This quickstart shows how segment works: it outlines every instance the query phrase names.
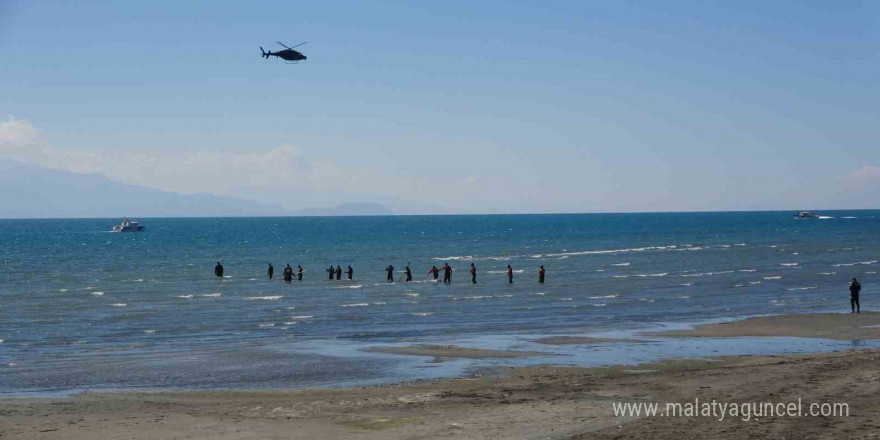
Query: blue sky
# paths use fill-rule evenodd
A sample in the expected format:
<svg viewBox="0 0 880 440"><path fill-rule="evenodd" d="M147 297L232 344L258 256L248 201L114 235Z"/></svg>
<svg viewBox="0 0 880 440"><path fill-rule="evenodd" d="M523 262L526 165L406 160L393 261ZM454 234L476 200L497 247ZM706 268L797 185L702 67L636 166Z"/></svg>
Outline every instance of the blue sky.
<svg viewBox="0 0 880 440"><path fill-rule="evenodd" d="M650 2L401 2L34 2L0 0L0 116L0 156L78 172L99 172L119 181L185 193L208 192L283 204L292 208L356 201L385 202L401 212L569 212L760 209L877 208L880 195L880 118L877 111L880 28L880 2ZM276 39L291 45L304 41L308 60L295 66L260 58L259 47L277 49Z"/></svg>

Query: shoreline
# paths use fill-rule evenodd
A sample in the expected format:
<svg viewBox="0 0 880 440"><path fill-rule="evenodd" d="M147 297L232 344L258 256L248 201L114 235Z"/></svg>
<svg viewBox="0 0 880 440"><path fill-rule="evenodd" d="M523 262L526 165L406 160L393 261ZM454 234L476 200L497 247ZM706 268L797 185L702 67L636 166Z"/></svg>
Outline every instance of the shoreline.
<svg viewBox="0 0 880 440"><path fill-rule="evenodd" d="M277 438L475 438L680 438L683 434L705 438L724 438L789 437L880 429L880 424L872 421L880 412L875 403L880 384L873 376L880 359L879 348L802 354L726 356L697 359L678 358L646 363L588 368L573 366L549 365L492 367L490 375L473 374L456 378L418 380L353 388L317 388L294 390L243 390L86 392L64 397L0 397L0 436L7 438L58 438L73 439L130 437L212 439ZM720 422L712 418L617 417L613 412L613 402L689 402L696 398L738 402L845 401L854 416L842 418L765 418L758 423L733 419ZM661 337L708 338L739 337L746 329L769 336L814 337L817 330L841 337L840 324L855 319L847 314L807 314L751 318L735 322L697 325L692 331L674 330ZM470 356L501 356L493 351L429 346L411 346L402 356L434 356L438 354ZM622 340L571 336L548 341L565 344L618 342ZM880 318L878 313L862 313L863 324L871 325Z"/></svg>

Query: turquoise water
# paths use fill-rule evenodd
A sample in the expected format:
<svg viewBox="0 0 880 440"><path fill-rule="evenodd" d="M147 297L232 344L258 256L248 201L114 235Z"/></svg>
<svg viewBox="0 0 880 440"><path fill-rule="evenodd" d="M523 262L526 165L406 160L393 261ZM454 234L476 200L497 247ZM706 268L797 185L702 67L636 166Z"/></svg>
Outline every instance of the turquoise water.
<svg viewBox="0 0 880 440"><path fill-rule="evenodd" d="M790 212L651 214L436 216L305 218L140 219L146 233L107 233L119 219L47 220L0 220L0 394L72 392L87 389L174 388L246 388L345 385L450 374L451 370L424 364L423 359L363 353L361 347L415 342L454 343L512 348L534 335L605 332L756 315L848 310L847 281L856 276L863 282L862 305L870 310L880 267L880 211L823 211L821 219L795 219ZM455 269L452 285L433 284L426 273L430 266L447 262ZM354 266L354 281L327 281L324 270L328 265ZM287 284L279 280L285 263L306 268L304 281ZM471 284L466 273L471 262L477 266L479 284ZM397 283L385 283L385 266L395 265ZM402 269L409 262L415 276L412 283L402 282ZM226 277L218 280L212 272L216 261L223 262ZM537 284L537 269L542 263L548 271L545 285ZM573 359L584 359L569 348L551 348ZM508 285L504 271L509 263L515 271L514 283ZM266 279L267 262L275 266L275 280ZM617 354L638 348L620 346Z"/></svg>

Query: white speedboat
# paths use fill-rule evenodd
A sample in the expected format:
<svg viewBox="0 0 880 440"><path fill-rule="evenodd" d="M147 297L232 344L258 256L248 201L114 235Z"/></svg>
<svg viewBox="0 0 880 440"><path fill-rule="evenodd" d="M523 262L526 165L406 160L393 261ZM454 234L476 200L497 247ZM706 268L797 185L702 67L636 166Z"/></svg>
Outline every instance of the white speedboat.
<svg viewBox="0 0 880 440"><path fill-rule="evenodd" d="M801 211L796 214L796 218L816 218L817 216L808 211Z"/></svg>
<svg viewBox="0 0 880 440"><path fill-rule="evenodd" d="M144 231L145 227L137 223L139 222L129 221L126 217L122 222L122 223L113 227L113 232L137 232Z"/></svg>

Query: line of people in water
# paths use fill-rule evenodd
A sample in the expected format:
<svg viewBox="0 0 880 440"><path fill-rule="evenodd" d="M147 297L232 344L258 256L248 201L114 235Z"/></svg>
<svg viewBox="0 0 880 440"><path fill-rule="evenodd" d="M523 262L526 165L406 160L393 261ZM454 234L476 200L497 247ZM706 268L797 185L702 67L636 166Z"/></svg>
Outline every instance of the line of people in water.
<svg viewBox="0 0 880 440"><path fill-rule="evenodd" d="M448 263L444 263L439 269L436 265L432 265L427 274L432 276L434 281L439 281L439 275L442 270L443 274L443 284L451 284L453 268ZM298 265L296 272L288 263L283 271L283 280L286 282L292 282L294 275L298 281L302 281L304 270L301 265ZM325 270L328 275L328 280L341 280L343 271L340 265L335 266L331 265ZM394 282L394 265L388 265L385 270L387 275L385 279L389 282ZM475 264L471 263L469 273L473 284L477 284L477 270ZM412 271L408 262L404 270L404 281L408 282L412 281ZM224 266L218 261L214 271L216 276L220 278L224 277ZM538 271L538 281L541 285L545 282L545 268L541 264ZM514 272L509 263L506 272L509 284L513 284ZM348 280L353 280L354 269L349 264L345 272ZM269 262L267 274L269 279L272 280L274 275L274 266Z"/></svg>

